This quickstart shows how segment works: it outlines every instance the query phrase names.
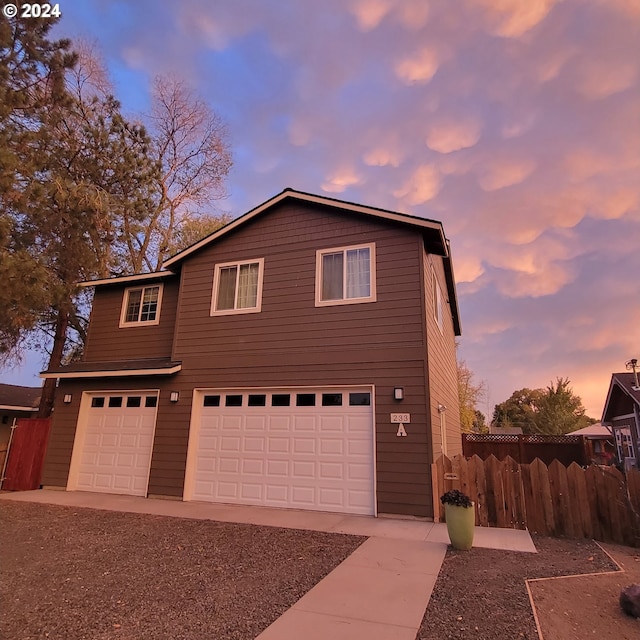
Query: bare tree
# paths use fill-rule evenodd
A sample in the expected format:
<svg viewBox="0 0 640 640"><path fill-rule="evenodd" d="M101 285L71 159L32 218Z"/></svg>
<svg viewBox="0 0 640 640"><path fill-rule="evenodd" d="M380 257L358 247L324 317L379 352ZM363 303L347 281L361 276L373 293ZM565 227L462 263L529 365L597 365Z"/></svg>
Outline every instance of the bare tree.
<svg viewBox="0 0 640 640"><path fill-rule="evenodd" d="M219 116L187 86L177 78L157 77L154 86L152 111L148 119L148 129L152 139L152 153L161 170L157 188L155 208L144 221L128 219L125 236L128 240L131 267L135 273L158 270L174 246L174 238L181 226L195 216L202 216L204 206L210 211L213 202L226 196L224 181L232 165L227 129Z"/></svg>

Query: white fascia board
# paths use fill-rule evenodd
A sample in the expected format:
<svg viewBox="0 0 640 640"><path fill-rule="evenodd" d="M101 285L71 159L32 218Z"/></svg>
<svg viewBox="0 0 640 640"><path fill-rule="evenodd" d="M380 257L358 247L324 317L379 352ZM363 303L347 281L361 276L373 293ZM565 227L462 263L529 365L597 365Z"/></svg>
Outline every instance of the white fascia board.
<svg viewBox="0 0 640 640"><path fill-rule="evenodd" d="M18 406L12 405L0 405L0 410L21 411L29 412L33 412L38 411L37 407Z"/></svg>
<svg viewBox="0 0 640 640"><path fill-rule="evenodd" d="M290 198L336 208L367 215L417 227L439 231L444 251L448 255L448 248L442 224L439 222L408 215L346 202L291 190L286 190L246 213L200 241L164 262L162 266L164 270L176 262L182 260L192 253L250 220L264 211L285 199Z"/></svg>
<svg viewBox="0 0 640 640"><path fill-rule="evenodd" d="M183 365L177 365L170 368L148 369L124 370L93 371L87 372L70 372L50 373L44 372L39 374L40 378L67 379L92 378L115 377L149 376L160 375L171 375L180 371Z"/></svg>
<svg viewBox="0 0 640 640"><path fill-rule="evenodd" d="M112 284L126 283L140 281L151 281L176 275L173 271L161 271L159 272L155 272L143 274L139 274L128 276L123 276L98 280L82 282L77 284L82 287L87 287Z"/></svg>

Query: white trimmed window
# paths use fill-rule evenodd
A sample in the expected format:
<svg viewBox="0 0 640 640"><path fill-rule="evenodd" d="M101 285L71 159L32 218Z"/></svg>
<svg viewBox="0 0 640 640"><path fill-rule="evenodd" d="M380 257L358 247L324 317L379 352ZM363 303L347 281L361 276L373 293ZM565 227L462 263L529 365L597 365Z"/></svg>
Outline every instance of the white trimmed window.
<svg viewBox="0 0 640 640"><path fill-rule="evenodd" d="M439 282L434 271L432 271L432 280L433 300L434 316L441 333L444 329L443 320L443 297Z"/></svg>
<svg viewBox="0 0 640 640"><path fill-rule="evenodd" d="M323 306L372 302L376 301L375 244L370 244L320 250L316 252L316 306Z"/></svg>
<svg viewBox="0 0 640 640"><path fill-rule="evenodd" d="M149 325L157 325L159 321L163 287L162 284L129 288L125 290L124 294L119 327Z"/></svg>
<svg viewBox="0 0 640 640"><path fill-rule="evenodd" d="M244 313L260 312L261 308L262 289L264 268L264 258L260 259L220 264L216 265L214 275L213 294L211 310L211 315L226 315Z"/></svg>

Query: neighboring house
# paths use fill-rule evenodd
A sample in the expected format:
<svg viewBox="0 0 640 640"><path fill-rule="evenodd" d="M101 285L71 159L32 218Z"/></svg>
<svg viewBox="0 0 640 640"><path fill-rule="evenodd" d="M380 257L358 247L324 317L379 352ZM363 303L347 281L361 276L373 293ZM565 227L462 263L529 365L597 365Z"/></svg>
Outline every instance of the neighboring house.
<svg viewBox="0 0 640 640"><path fill-rule="evenodd" d="M640 467L640 387L635 373L613 373L601 421L603 425L610 426L614 434L618 460L623 464L625 468Z"/></svg>
<svg viewBox="0 0 640 640"><path fill-rule="evenodd" d="M611 429L602 425L600 422L574 431L566 435L576 435L583 436L586 442L587 448L587 453L590 459L597 464L606 465L612 464L616 458L616 449L614 443L614 437Z"/></svg>
<svg viewBox="0 0 640 640"><path fill-rule="evenodd" d="M36 416L38 410L42 390L41 387L29 387L0 383L0 446L5 445L8 443L14 418L31 418Z"/></svg>
<svg viewBox="0 0 640 640"><path fill-rule="evenodd" d="M364 514L389 513L433 517L430 463L444 450L449 456L461 452L454 339L461 331L449 244L440 222L299 192L288 189L166 261L161 272L83 283L96 289L83 361L41 375L60 380L43 484L81 490Z"/></svg>

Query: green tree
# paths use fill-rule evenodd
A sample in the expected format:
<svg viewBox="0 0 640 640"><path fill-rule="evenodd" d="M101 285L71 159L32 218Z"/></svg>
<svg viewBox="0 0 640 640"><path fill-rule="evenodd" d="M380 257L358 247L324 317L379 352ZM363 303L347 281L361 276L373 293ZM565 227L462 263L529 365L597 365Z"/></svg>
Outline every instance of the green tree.
<svg viewBox="0 0 640 640"><path fill-rule="evenodd" d="M80 312L82 298L77 282L119 272L125 252L123 248L126 232L122 221L125 211L130 218L142 218L154 203L152 187L159 167L149 158L149 141L143 127L127 122L120 113L118 101L91 82L91 66L84 66L82 57L77 67L67 71L65 100L52 101L23 127L31 135L23 136L17 152L30 172L28 181L16 168L13 191L15 195L3 213L12 231L7 248L14 264L23 256L43 278L33 286L41 295L36 301L23 297L19 298L29 313L16 331L19 338L31 330L39 329L50 345L49 367L59 366L64 360L68 347L67 338L70 332L78 336L78 344L83 342L86 320ZM45 380L39 415L50 415L55 391L55 380Z"/></svg>
<svg viewBox="0 0 640 640"><path fill-rule="evenodd" d="M485 393L485 387L484 382L474 383L474 375L467 365L465 361L458 361L457 368L457 379L460 410L460 416L461 428L463 432L470 432L476 430L478 423L478 413L482 414L478 409L478 405L484 397Z"/></svg>
<svg viewBox="0 0 640 640"><path fill-rule="evenodd" d="M561 435L592 424L596 421L585 415L585 410L580 397L574 394L568 378L557 378L556 382L551 384L544 389L530 389L526 388L515 391L505 402L495 405L492 421L493 425L503 427L521 427L525 434Z"/></svg>
<svg viewBox="0 0 640 640"><path fill-rule="evenodd" d="M36 322L39 311L46 306L50 291L47 270L27 243L20 242L18 225L26 199L25 189L38 174L39 166L36 157L29 151L45 131L43 120L49 109L66 104L69 98L65 89L65 73L76 63L76 55L69 51L69 40L50 41L48 37L49 32L56 20L14 18L10 20L0 15L0 283L0 354L5 362L17 355L25 334Z"/></svg>

